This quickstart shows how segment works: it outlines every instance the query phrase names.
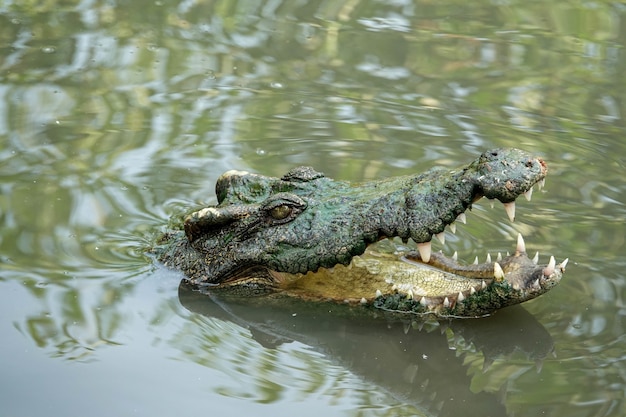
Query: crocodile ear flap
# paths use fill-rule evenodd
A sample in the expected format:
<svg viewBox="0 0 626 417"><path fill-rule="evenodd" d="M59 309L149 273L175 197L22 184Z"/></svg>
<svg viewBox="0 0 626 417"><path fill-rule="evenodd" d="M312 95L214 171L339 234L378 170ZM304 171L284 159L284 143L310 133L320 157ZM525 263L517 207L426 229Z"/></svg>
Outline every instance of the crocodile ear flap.
<svg viewBox="0 0 626 417"><path fill-rule="evenodd" d="M228 206L223 208L208 207L190 214L184 221L184 227L185 233L190 243L194 242L198 238L203 235L212 232L210 231L242 218L249 214L249 210L241 206Z"/></svg>

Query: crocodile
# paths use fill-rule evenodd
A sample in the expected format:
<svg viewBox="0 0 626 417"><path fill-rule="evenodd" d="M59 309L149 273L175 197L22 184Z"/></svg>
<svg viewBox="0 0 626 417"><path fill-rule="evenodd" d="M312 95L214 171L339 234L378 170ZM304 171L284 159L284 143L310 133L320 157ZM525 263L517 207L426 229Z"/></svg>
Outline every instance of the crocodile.
<svg viewBox="0 0 626 417"><path fill-rule="evenodd" d="M396 313L445 317L483 317L505 307L533 299L554 287L561 279L568 259L558 264L552 256L547 264L538 264L537 254L532 260L527 254L523 238L519 234L514 252L480 264L465 264L432 250L431 242L434 236L444 241L446 227L455 232L457 222L465 223L467 210L481 198L501 201L511 222L515 220L515 201L521 194L530 200L534 186L543 187L548 167L542 159L520 149L504 148L486 151L471 163L457 169L433 168L423 173L355 184L331 179L310 167L296 167L279 178L233 170L225 172L216 181L217 205L202 208L187 215L183 221L173 222L154 247L157 259L166 266L184 272L185 282L199 291L237 297L264 297L271 299L294 297L309 301L328 300ZM372 249L374 243L392 238L407 244L411 240L416 247L403 253L386 254Z"/></svg>

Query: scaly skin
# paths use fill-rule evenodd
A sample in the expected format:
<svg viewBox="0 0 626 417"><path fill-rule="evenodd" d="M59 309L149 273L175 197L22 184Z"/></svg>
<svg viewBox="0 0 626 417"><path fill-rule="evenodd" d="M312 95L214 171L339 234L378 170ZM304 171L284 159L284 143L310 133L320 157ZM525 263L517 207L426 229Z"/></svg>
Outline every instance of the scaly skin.
<svg viewBox="0 0 626 417"><path fill-rule="evenodd" d="M526 193L545 178L547 168L544 161L518 149L496 149L482 154L477 160L457 170L433 169L419 175L399 177L355 185L330 179L308 167L295 168L280 179L231 170L219 178L216 185L218 205L194 212L185 218L184 231L168 232L155 250L160 260L168 266L183 271L189 283L207 290L222 288L244 295L275 292L310 298L300 279L319 269L349 264L354 257L362 254L370 244L385 238L398 236L406 242L409 238L417 243L420 254L411 255L413 259L448 269L448 276L432 269L424 275L415 263L391 261L377 274L366 273L369 279L359 280L362 294L335 292L330 282L340 282L350 274L338 274L328 277L329 288L312 297L345 300L358 299L361 303L396 311L428 312L438 315L477 316L490 313L507 305L523 302L548 290L560 279L564 264L539 267L526 258L525 251L518 251L516 260L474 267L480 276L459 282L459 276L464 275L463 268L454 262L429 253L432 235L441 233L469 208L472 203L484 196L504 203L510 218L514 217L514 200L521 194ZM356 280L348 278L342 288L356 287ZM380 287L380 279L393 281L395 285Z"/></svg>

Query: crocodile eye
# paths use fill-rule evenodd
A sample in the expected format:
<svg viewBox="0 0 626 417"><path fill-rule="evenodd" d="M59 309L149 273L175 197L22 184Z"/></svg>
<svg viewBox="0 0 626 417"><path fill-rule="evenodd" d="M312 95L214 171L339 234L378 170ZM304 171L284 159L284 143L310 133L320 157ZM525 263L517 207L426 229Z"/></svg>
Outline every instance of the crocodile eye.
<svg viewBox="0 0 626 417"><path fill-rule="evenodd" d="M293 209L292 207L285 205L282 205L275 207L270 210L269 213L272 218L276 220L282 220L286 218L292 213Z"/></svg>
<svg viewBox="0 0 626 417"><path fill-rule="evenodd" d="M306 209L307 205L306 201L296 195L289 193L277 193L270 197L261 205L261 209L265 214L267 220L276 225L287 223L295 219L302 211Z"/></svg>

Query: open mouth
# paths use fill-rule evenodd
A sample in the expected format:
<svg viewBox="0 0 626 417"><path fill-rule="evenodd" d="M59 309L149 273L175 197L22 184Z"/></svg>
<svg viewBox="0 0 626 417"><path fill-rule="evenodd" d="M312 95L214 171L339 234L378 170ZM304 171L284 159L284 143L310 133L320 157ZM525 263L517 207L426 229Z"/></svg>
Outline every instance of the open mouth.
<svg viewBox="0 0 626 417"><path fill-rule="evenodd" d="M440 316L452 316L475 317L487 315L500 308L534 298L546 292L559 283L569 259L557 264L553 255L546 264L540 264L538 251L531 259L527 254L525 241L519 233L514 251L510 253L487 254L484 262L480 263L477 256L473 263L459 263L457 252L448 258L441 252L432 252L431 241L417 244L417 251L411 251L401 254L383 254L370 249L362 256L354 257L348 266L338 265L303 274L289 274L270 271L271 278L285 294L305 299L332 300L347 303L372 304L382 309L415 313L433 313ZM515 220L515 200L504 203L505 213L511 222ZM522 195L530 202L533 190L532 184ZM445 245L445 232L433 235ZM467 223L465 212L457 216L456 221ZM456 222L445 225L455 234ZM541 189L546 182L543 178L535 184Z"/></svg>
<svg viewBox="0 0 626 417"><path fill-rule="evenodd" d="M432 251L432 240L430 241L416 244L420 255L420 262L429 263ZM502 203L507 216L511 222L514 222L516 213L516 204L514 199L513 201ZM467 218L465 212L461 212L453 222L447 225L452 233L456 233L456 221L467 224ZM527 201L531 201L534 185L522 193ZM445 231L433 235L443 244L445 244ZM535 184L540 191L545 185L545 176ZM473 203L479 201L483 196L477 196ZM491 203L493 206L495 200L491 199ZM471 210L471 205L467 208Z"/></svg>
<svg viewBox="0 0 626 417"><path fill-rule="evenodd" d="M548 165L541 159L519 149L495 149L485 152L472 162L456 169L433 168L423 173L354 184L329 178L309 167L296 167L280 178L229 170L220 177L215 185L219 204L195 211L185 218L183 233L169 235L165 240L171 243L160 258L164 263L182 269L190 283L202 290L226 289L233 295L284 294L298 297L375 305L388 310L444 313L449 315L474 316L534 298L550 289L559 281L568 260L557 264L553 257L545 266L527 256L525 244L521 235L512 254L489 256L484 263L469 265L459 262L455 254L449 258L432 251L432 238L445 242L445 230L455 232L457 222L466 223L466 212L481 198L502 203L507 217L514 222L516 214L516 200L520 195L531 201L534 187L543 188ZM378 242L393 238L416 243L414 252L384 254L373 250Z"/></svg>

